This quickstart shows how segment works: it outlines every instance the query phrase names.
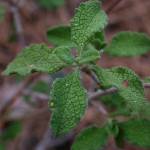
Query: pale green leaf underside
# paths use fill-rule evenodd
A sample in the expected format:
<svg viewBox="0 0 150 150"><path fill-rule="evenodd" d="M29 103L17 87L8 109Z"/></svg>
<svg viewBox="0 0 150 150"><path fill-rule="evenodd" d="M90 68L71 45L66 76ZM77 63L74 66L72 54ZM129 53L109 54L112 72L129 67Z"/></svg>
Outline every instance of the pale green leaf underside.
<svg viewBox="0 0 150 150"><path fill-rule="evenodd" d="M119 33L115 36L114 37L112 40L112 41L105 50L108 54L115 56L133 56L145 54L146 52L150 51L150 39L146 34L134 32L121 32Z"/></svg>
<svg viewBox="0 0 150 150"><path fill-rule="evenodd" d="M50 43L56 45L54 46L59 46L66 45L72 47L76 47L76 44L75 43L71 41L71 30L69 26L57 26L59 27L50 28L47 33L48 40Z"/></svg>
<svg viewBox="0 0 150 150"><path fill-rule="evenodd" d="M83 131L81 133L75 140L74 144L72 145L72 149L70 150L100 150L104 148L102 147L106 144L108 137L106 130L103 128L92 127L87 129L86 129Z"/></svg>
<svg viewBox="0 0 150 150"><path fill-rule="evenodd" d="M64 78L60 79L57 79L54 83L51 92L51 96L53 101L53 105L54 105L52 114L51 123L52 128L55 135L58 136L64 134L68 132L78 124L86 109L87 103L87 98L85 90L81 84L79 74L79 72L75 72L73 73L68 75Z"/></svg>
<svg viewBox="0 0 150 150"><path fill-rule="evenodd" d="M40 72L53 73L73 63L73 58L71 57L70 50L66 47L48 48L46 45L42 44L35 44L23 49L23 50L8 66L4 72L5 75L10 75L8 74L16 73L21 75L25 75L36 71Z"/></svg>
<svg viewBox="0 0 150 150"><path fill-rule="evenodd" d="M121 128L123 135L121 135L131 143L137 145L141 147L150 147L150 121L144 120L131 120L120 124L120 130Z"/></svg>
<svg viewBox="0 0 150 150"><path fill-rule="evenodd" d="M97 0L89 1L82 3L76 11L76 13L71 23L71 35L72 41L73 41L78 45L80 49L83 49L87 43L90 38L97 32L103 30L107 23L107 17L104 11L100 10L100 4Z"/></svg>
<svg viewBox="0 0 150 150"><path fill-rule="evenodd" d="M110 69L105 69L97 67L96 68L95 66L94 71L97 75L99 80L100 80L101 85L105 87L117 87L119 91L118 94L125 100L125 104L127 108L134 115L141 115L142 117L149 118L150 116L150 104L146 101L144 93L144 88L142 83L138 76L131 70L127 68L118 67Z"/></svg>

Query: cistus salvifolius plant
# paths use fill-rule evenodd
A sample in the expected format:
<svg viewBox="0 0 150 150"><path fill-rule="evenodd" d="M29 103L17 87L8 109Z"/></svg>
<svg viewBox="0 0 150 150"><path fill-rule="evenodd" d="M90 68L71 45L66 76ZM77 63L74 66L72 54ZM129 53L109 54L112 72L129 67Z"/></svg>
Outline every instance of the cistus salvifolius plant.
<svg viewBox="0 0 150 150"><path fill-rule="evenodd" d="M82 131L76 138L72 146L72 150L96 150L103 149L103 147L107 142L109 137L113 136L118 146L123 146L122 142L127 141L136 146L150 148L150 104L145 96L144 89L145 82L141 80L135 72L126 67L115 67L107 69L97 65L96 63L100 58L103 52L108 54L108 55L120 57L135 56L144 54L150 50L150 37L144 33L130 32L121 32L115 35L110 43L105 42L105 34L104 30L108 23L108 17L101 7L101 3L97 0L91 0L80 4L79 8L76 9L75 15L68 26L60 26L48 29L47 35L49 42L53 44L53 49L44 44L34 44L22 50L22 52L11 62L2 74L9 75L14 73L22 75L27 75L33 72L42 72L52 74L67 67L71 67L72 71L62 78L59 78L54 81L50 91L50 104L49 106L52 112L50 123L54 136L63 136L73 130L79 123L84 116L86 110L91 100L81 81L81 72L86 70L96 77L98 85L98 93L107 92L108 95L101 98L103 104L108 105L112 104L115 110L108 113L106 121L103 124L103 126L94 125ZM124 116L127 118L123 120L118 119L119 116ZM76 55L73 56L72 49L76 50Z"/></svg>

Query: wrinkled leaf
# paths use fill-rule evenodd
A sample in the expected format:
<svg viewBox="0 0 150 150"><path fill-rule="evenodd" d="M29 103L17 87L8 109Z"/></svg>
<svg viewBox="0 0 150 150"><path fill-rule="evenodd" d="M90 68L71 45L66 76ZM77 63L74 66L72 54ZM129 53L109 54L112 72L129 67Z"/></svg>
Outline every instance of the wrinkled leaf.
<svg viewBox="0 0 150 150"><path fill-rule="evenodd" d="M108 137L108 135L105 129L106 128L102 128L93 127L89 128L88 128L81 132L80 135L79 134L75 140L74 144L72 145L72 149L70 150L102 150L107 141Z"/></svg>
<svg viewBox="0 0 150 150"><path fill-rule="evenodd" d="M122 136L131 143L137 145L141 147L145 147L150 148L150 121L144 120L131 120L120 124L120 128L122 131Z"/></svg>
<svg viewBox="0 0 150 150"><path fill-rule="evenodd" d="M52 115L51 124L53 131L56 136L62 135L68 132L78 124L81 118L84 114L87 104L87 99L85 90L82 86L82 85L80 81L79 72L75 72L71 74L70 74L65 77L61 79L57 79L53 84L51 92L51 96L53 101L53 108Z"/></svg>
<svg viewBox="0 0 150 150"><path fill-rule="evenodd" d="M150 36L149 38L146 34L133 32L121 32L117 34L112 40L112 41L108 47L106 47L105 51L109 54L115 56L133 56L145 54L146 52L150 51Z"/></svg>
<svg viewBox="0 0 150 150"><path fill-rule="evenodd" d="M60 46L65 45L72 47L75 47L76 46L75 43L74 44L71 40L71 30L69 26L57 26L59 27L50 28L47 33L48 41L56 46Z"/></svg>
<svg viewBox="0 0 150 150"><path fill-rule="evenodd" d="M105 36L105 35L103 31L101 32L96 32L94 36L92 37L90 42L95 48L99 50L103 49L106 45Z"/></svg>
<svg viewBox="0 0 150 150"><path fill-rule="evenodd" d="M36 45L32 45L24 49L23 50L13 61L9 64L4 72L5 75L10 75L8 74L16 73L21 75L25 75L36 71L40 72L53 73L73 63L73 59L70 53L70 51L68 47L63 47L51 48L51 49L46 46L47 45L41 44L34 44Z"/></svg>
<svg viewBox="0 0 150 150"><path fill-rule="evenodd" d="M126 108L134 115L140 115L143 117L149 118L150 116L150 104L146 101L144 92L144 88L142 82L136 74L131 70L127 68L118 67L110 69L105 69L95 66L93 69L93 70L96 74L99 80L101 85L106 88L113 87L114 87L118 88L119 92L118 93L124 100Z"/></svg>
<svg viewBox="0 0 150 150"><path fill-rule="evenodd" d="M71 23L71 35L72 41L73 41L78 45L81 50L84 48L88 41L96 32L101 31L103 30L107 23L107 17L103 10L100 9L100 5L99 1L95 0L91 0L80 4L79 8L76 11L76 13Z"/></svg>

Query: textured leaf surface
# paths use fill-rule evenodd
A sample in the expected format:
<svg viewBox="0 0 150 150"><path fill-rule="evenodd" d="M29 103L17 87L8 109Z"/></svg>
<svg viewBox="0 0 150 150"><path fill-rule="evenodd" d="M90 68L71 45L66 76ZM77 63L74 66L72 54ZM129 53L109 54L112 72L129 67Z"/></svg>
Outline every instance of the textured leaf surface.
<svg viewBox="0 0 150 150"><path fill-rule="evenodd" d="M69 26L57 26L59 27L50 28L47 33L47 35L49 42L55 45L56 46L58 46L67 45L71 47L75 47L75 42L74 44L71 40L71 30Z"/></svg>
<svg viewBox="0 0 150 150"><path fill-rule="evenodd" d="M149 147L150 149L150 121L144 120L131 120L127 122L125 122L120 124L120 128L121 128L123 135L121 135L131 143L142 147Z"/></svg>
<svg viewBox="0 0 150 150"><path fill-rule="evenodd" d="M76 139L73 145L71 150L100 150L104 148L102 147L106 144L108 136L106 130L103 128L92 127L90 128L89 128L85 130L82 132L81 133Z"/></svg>
<svg viewBox="0 0 150 150"><path fill-rule="evenodd" d="M89 44L86 49L86 50L82 52L81 56L77 57L76 60L79 64L83 64L91 62L94 62L100 58L100 52L95 49L91 44Z"/></svg>
<svg viewBox="0 0 150 150"><path fill-rule="evenodd" d="M64 78L61 79L57 79L54 83L51 91L51 95L53 100L53 106L54 104L52 115L51 124L54 134L57 136L64 134L68 132L78 124L81 118L84 114L86 107L87 104L86 93L80 82L79 75L78 71L73 73L68 75Z"/></svg>
<svg viewBox="0 0 150 150"><path fill-rule="evenodd" d="M73 41L78 45L80 49L83 49L86 44L91 37L97 32L101 30L106 26L107 22L107 17L104 11L100 10L99 6L100 6L99 2L97 0L89 1L82 3L81 4L77 10L75 15L72 21L71 26L71 33L72 41Z"/></svg>
<svg viewBox="0 0 150 150"><path fill-rule="evenodd" d="M135 115L140 115L144 117L150 117L150 105L145 99L143 84L142 83L138 76L131 70L130 69L118 67L110 69L105 69L97 67L95 67L94 70L100 81L101 85L108 88L113 86L118 88L119 92L119 94L125 101L126 106L129 110L131 112Z"/></svg>
<svg viewBox="0 0 150 150"><path fill-rule="evenodd" d="M121 32L115 36L112 40L112 41L109 46L105 49L108 54L116 56L134 56L144 54L149 51L150 51L150 38L146 35L142 33L130 32Z"/></svg>
<svg viewBox="0 0 150 150"><path fill-rule="evenodd" d="M73 58L71 57L70 50L66 47L59 47L51 49L49 48L45 45L39 44L34 44L36 45L32 45L26 48L9 64L7 68L4 72L4 74L8 75L13 73L17 73L21 75L25 75L35 71L44 72L53 73L67 66L73 62Z"/></svg>

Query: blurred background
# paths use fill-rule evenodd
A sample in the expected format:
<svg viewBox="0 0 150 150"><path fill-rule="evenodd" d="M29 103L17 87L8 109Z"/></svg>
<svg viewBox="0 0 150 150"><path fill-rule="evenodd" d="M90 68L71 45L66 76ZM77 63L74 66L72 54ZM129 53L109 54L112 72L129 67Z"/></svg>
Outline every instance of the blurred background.
<svg viewBox="0 0 150 150"><path fill-rule="evenodd" d="M69 150L74 138L74 134L71 133L63 138L56 139L51 136L51 131L49 127L49 121L51 113L48 109L48 96L50 92L49 90L54 79L58 77L63 77L68 70L65 70L57 73L51 76L46 74L38 74L36 73L27 77L23 77L15 75L8 77L0 75L0 150ZM47 41L46 32L49 27L56 26L62 24L68 24L74 13L75 8L79 6L81 0L0 0L0 74L22 49L32 43L46 43L50 46L53 46ZM102 7L108 12L109 18L109 24L106 30L106 37L107 41L110 41L112 36L119 31L125 31L129 30L134 31L143 32L150 34L150 0L120 0L120 3L115 3L119 0L105 0ZM127 66L131 68L143 78L146 76L150 76L150 54L131 58L115 58L104 55L103 56L98 63L104 67L110 67L119 65L122 66ZM96 104L89 107L84 117L79 125L75 130L77 134L81 129L93 123L100 123L104 120L104 116L100 113L96 107L99 103ZM93 91L94 84L88 76L84 75L84 84L89 91ZM108 150L118 150L112 138L104 149ZM126 142L124 150L143 150L127 143ZM147 96L149 93L147 90L146 92Z"/></svg>

